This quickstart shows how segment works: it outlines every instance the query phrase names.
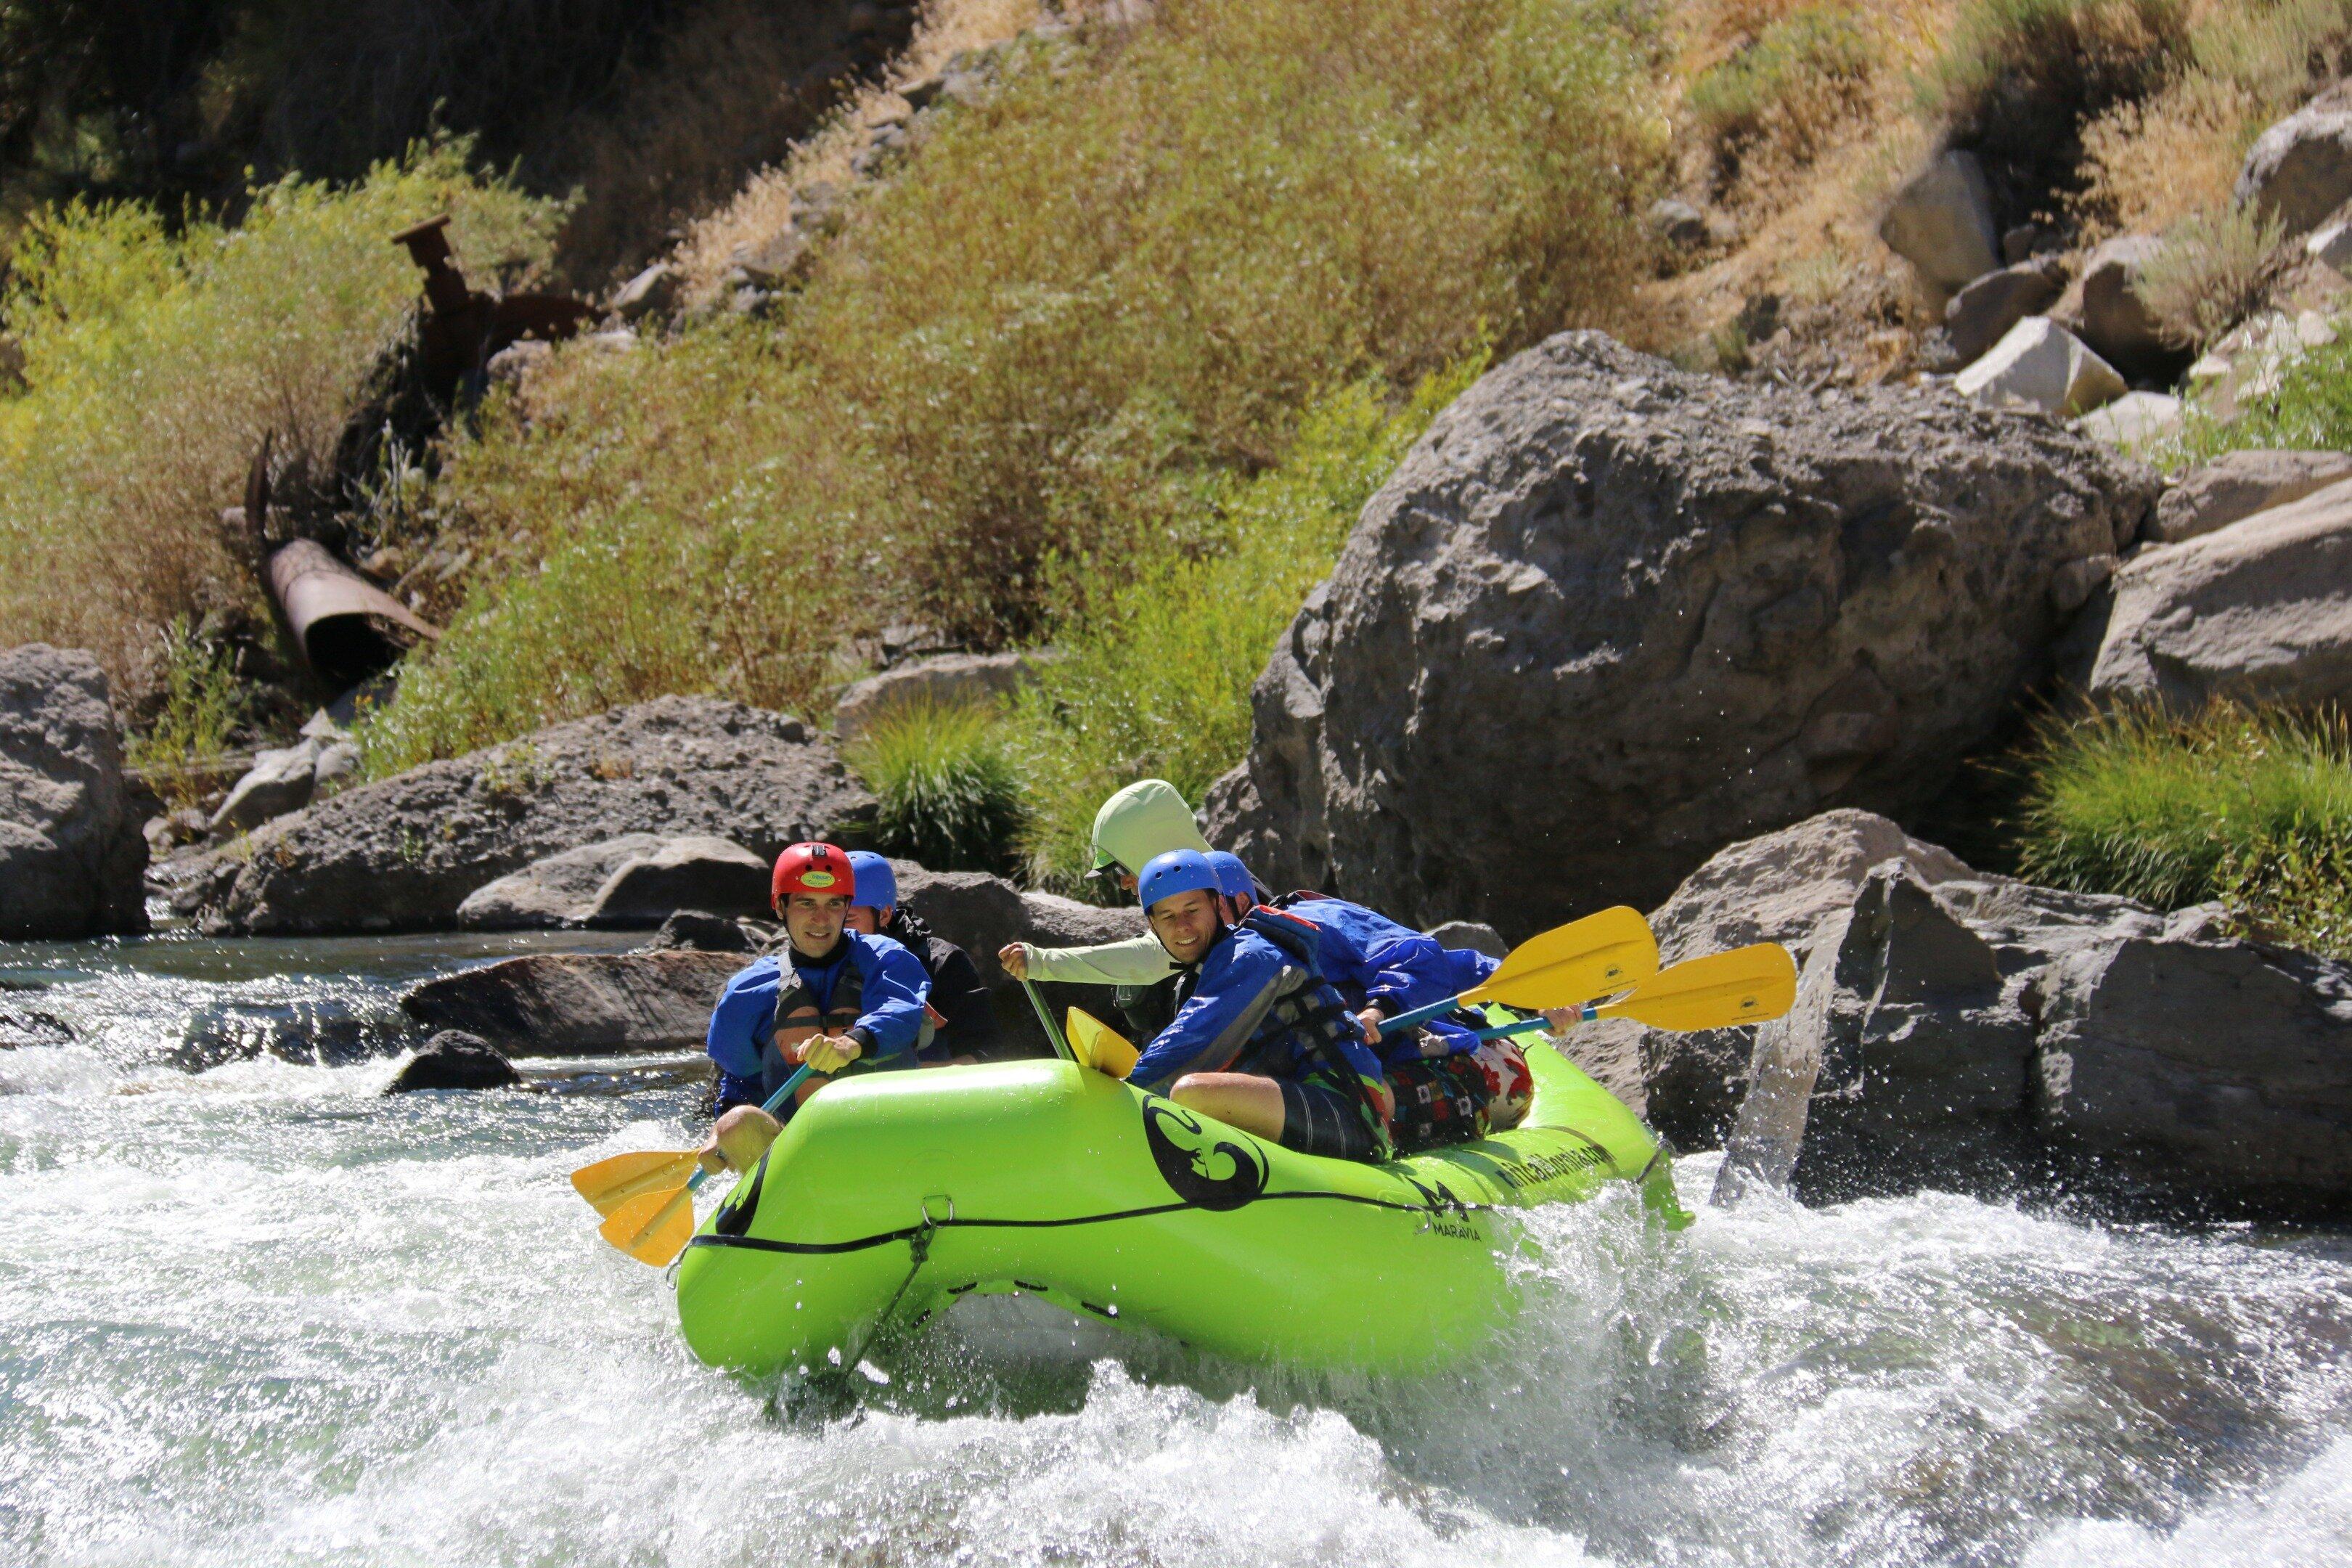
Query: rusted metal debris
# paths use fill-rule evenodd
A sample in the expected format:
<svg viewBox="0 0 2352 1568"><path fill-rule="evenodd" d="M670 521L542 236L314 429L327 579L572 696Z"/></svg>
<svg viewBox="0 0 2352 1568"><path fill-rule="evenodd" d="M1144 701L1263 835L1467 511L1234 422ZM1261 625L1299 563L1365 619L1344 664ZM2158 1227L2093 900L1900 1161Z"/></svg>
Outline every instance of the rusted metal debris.
<svg viewBox="0 0 2352 1568"><path fill-rule="evenodd" d="M425 274L424 288L427 308L420 325L421 366L427 390L438 400L448 403L469 378L478 378L491 356L526 336L552 342L572 337L597 317L595 308L567 295L526 292L497 296L472 289L457 266L446 231L451 217L445 214L393 236Z"/></svg>
<svg viewBox="0 0 2352 1568"><path fill-rule="evenodd" d="M381 674L419 640L436 639L441 633L316 541L301 537L273 548L268 530L273 434L266 436L248 469L244 508L232 510L227 518L241 531L284 629L308 668L330 691L342 691Z"/></svg>

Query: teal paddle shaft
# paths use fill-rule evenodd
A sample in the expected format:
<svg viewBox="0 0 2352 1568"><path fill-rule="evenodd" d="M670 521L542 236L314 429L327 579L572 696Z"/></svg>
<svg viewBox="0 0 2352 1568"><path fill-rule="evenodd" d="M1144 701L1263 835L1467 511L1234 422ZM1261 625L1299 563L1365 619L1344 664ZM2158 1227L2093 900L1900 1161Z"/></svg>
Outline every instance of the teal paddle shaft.
<svg viewBox="0 0 2352 1568"><path fill-rule="evenodd" d="M1381 1026L1383 1034L1404 1029L1441 1017L1465 1005L1460 996L1450 998L1383 1020Z"/></svg>
<svg viewBox="0 0 2352 1568"><path fill-rule="evenodd" d="M1034 985L1024 975L1021 983L1046 1036L1063 1059L1072 1061L1076 1059L1072 1049L1051 1016Z"/></svg>
<svg viewBox="0 0 2352 1568"><path fill-rule="evenodd" d="M1541 1031L1549 1026L1548 1020L1540 1016L1517 1021L1509 1024L1481 1028L1474 1031L1474 1037L1483 1040L1503 1037ZM1576 1021L1590 1021L1598 1016L1598 1008L1588 1005L1570 1010Z"/></svg>

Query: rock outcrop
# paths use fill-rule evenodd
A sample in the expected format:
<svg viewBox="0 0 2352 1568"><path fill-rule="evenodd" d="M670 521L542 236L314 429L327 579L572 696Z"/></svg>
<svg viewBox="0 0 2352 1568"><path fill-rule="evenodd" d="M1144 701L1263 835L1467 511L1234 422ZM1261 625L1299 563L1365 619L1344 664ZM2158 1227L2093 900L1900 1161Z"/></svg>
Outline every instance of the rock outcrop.
<svg viewBox="0 0 2352 1568"><path fill-rule="evenodd" d="M2000 265L2000 237L1993 220L1988 185L1980 165L1972 153L1950 150L1938 155L1898 191L1879 226L1880 237L1888 247L1912 263L1933 302L1940 309L1948 296Z"/></svg>
<svg viewBox="0 0 2352 1568"><path fill-rule="evenodd" d="M2044 257L1989 272L1967 285L1948 304L1944 317L1953 351L1962 362L1973 362L1986 353L2021 321L2046 311L2061 298L2065 283L2063 263L2057 258Z"/></svg>
<svg viewBox="0 0 2352 1568"><path fill-rule="evenodd" d="M2191 712L2217 696L2306 706L2352 696L2352 481L2347 479L2180 544L2146 552L2119 569L2113 582L2114 605L2088 684L2096 699L2161 703L2178 711Z"/></svg>
<svg viewBox="0 0 2352 1568"><path fill-rule="evenodd" d="M1342 889L1401 918L1478 917L1516 938L1609 902L1654 903L1724 842L1850 804L1901 813L1921 805L2042 674L2063 618L2052 592L2062 568L2127 545L2158 491L2155 474L2077 437L1934 393L1807 394L1686 375L1595 333L1559 336L1498 367L1443 414L1363 513L1330 579L1312 593L1256 685L1249 760L1211 792L1210 833L1275 886Z"/></svg>
<svg viewBox="0 0 2352 1568"><path fill-rule="evenodd" d="M2097 246L2084 261L2079 282L2079 317L2068 322L2090 349L2126 378L2171 377L2193 356L2166 336L2165 329L2138 290L2143 271L2164 249L2163 240L2147 236L2122 236Z"/></svg>
<svg viewBox="0 0 2352 1568"><path fill-rule="evenodd" d="M143 875L150 849L125 789L121 742L107 678L90 654L33 643L0 652L0 939L65 939L145 930Z"/></svg>
<svg viewBox="0 0 2352 1568"><path fill-rule="evenodd" d="M2081 341L2047 317L2030 317L2019 321L1985 354L1960 372L1952 383L1958 391L1991 407L2070 418L2094 410L2125 395L2127 386L2116 370Z"/></svg>
<svg viewBox="0 0 2352 1568"><path fill-rule="evenodd" d="M2252 205L2262 218L2278 220L2290 238L2315 227L2352 197L2352 84L2337 84L2263 132L2248 153L2232 192L2240 205Z"/></svg>
<svg viewBox="0 0 2352 1568"><path fill-rule="evenodd" d="M670 839L620 864L598 889L583 917L584 923L597 927L654 928L682 910L731 917L759 918L770 913L772 858L762 858L725 838L708 836L688 836Z"/></svg>
<svg viewBox="0 0 2352 1568"><path fill-rule="evenodd" d="M2054 1186L2242 1213L2338 1215L2352 1212L2352 967L2224 934L2210 906L2168 915L2123 899L2070 893L1973 871L1882 819L1843 812L1726 849L1653 918L1672 957L1761 937L1786 942L1803 961L1798 1007L1779 1029L1796 1029L1818 1065L1795 1175L1800 1192L1832 1197L1932 1184L1985 1191ZM1736 1034L1679 1036L1639 1030L1633 1047L1587 1027L1570 1045L1620 1075L1638 1060L1651 1121L1689 1147L1717 1140L1771 1041L1760 1037L1748 1058Z"/></svg>
<svg viewBox="0 0 2352 1568"><path fill-rule="evenodd" d="M556 1057L694 1048L703 1044L712 1006L728 980L747 962L741 954L672 951L621 954L530 954L436 977L414 986L400 998L403 1009L419 1023L435 1030L460 1030L481 1038L510 1056Z"/></svg>
<svg viewBox="0 0 2352 1568"><path fill-rule="evenodd" d="M276 817L299 809L309 803L316 784L316 773L328 743L319 737L305 737L292 747L260 751L256 754L253 766L239 779L208 823L208 831L220 837L245 832Z"/></svg>
<svg viewBox="0 0 2352 1568"><path fill-rule="evenodd" d="M1007 700L1033 674L1041 658L1049 657L1033 649L996 654L945 654L920 659L866 679L851 686L837 701L834 724L836 740L845 745L856 740L878 719L896 709L929 703L943 706L1000 705Z"/></svg>
<svg viewBox="0 0 2352 1568"><path fill-rule="evenodd" d="M383 1092L391 1095L431 1089L481 1089L520 1087L521 1079L506 1057L487 1040L459 1029L445 1029L432 1036L415 1056L404 1065Z"/></svg>
<svg viewBox="0 0 2352 1568"><path fill-rule="evenodd" d="M2297 500L2317 490L2352 478L2352 454L2329 451L2250 449L2228 453L2185 473L2162 497L2144 532L2150 541L2178 543L2214 531L2265 510Z"/></svg>
<svg viewBox="0 0 2352 1568"><path fill-rule="evenodd" d="M476 889L457 906L457 921L462 928L478 930L555 929L584 924L603 886L622 865L659 848L664 840L653 833L635 833L587 844L541 858Z"/></svg>
<svg viewBox="0 0 2352 1568"><path fill-rule="evenodd" d="M181 899L210 931L271 933L447 929L468 895L495 879L558 853L636 833L719 836L770 861L785 844L870 821L873 800L845 770L832 746L799 720L713 699L670 697L551 728L525 739L346 791L229 845L192 879Z"/></svg>

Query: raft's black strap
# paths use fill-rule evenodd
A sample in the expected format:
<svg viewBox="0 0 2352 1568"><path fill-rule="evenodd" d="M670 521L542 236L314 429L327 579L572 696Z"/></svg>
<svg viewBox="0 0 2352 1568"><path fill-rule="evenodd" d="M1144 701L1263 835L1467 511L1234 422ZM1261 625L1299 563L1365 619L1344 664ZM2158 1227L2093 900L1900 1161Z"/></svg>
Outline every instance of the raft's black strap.
<svg viewBox="0 0 2352 1568"><path fill-rule="evenodd" d="M793 1242L745 1236L698 1235L688 1243L688 1247L735 1247L797 1255L832 1255L863 1250L952 1227L1054 1228L1097 1224L1184 1211L1201 1206L1182 1202L1059 1219L1009 1219L950 1217L844 1241L815 1243ZM1487 1211L1494 1205L1463 1205L1457 1202L1407 1204L1381 1198L1325 1191L1266 1193L1252 1202L1315 1199L1357 1204L1413 1215L1466 1214Z"/></svg>

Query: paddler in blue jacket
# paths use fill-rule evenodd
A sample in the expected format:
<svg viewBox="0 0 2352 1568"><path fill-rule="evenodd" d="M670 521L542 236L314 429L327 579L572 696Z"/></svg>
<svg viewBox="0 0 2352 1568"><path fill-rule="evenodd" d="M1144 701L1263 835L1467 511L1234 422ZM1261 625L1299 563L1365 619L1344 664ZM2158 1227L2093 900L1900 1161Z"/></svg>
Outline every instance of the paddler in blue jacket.
<svg viewBox="0 0 2352 1568"><path fill-rule="evenodd" d="M760 1108L803 1061L814 1069L784 1109L785 1118L832 1074L916 1067L929 982L919 961L896 940L845 929L856 892L855 872L845 851L829 844L809 842L792 845L780 855L772 878L772 902L788 934L784 955L759 959L730 979L713 1010L706 1045L718 1070L718 1121L704 1154L706 1166L745 1171L757 1163L781 1131L782 1121Z"/></svg>
<svg viewBox="0 0 2352 1568"><path fill-rule="evenodd" d="M1318 971L1318 937L1313 926L1274 910L1256 910L1234 925L1224 921L1216 873L1202 853L1188 849L1160 855L1143 868L1138 889L1153 932L1179 971L1174 1017L1142 1050L1128 1079L1200 1112L1305 1152L1364 1161L1387 1157L1387 1092L1379 1063L1340 992Z"/></svg>

